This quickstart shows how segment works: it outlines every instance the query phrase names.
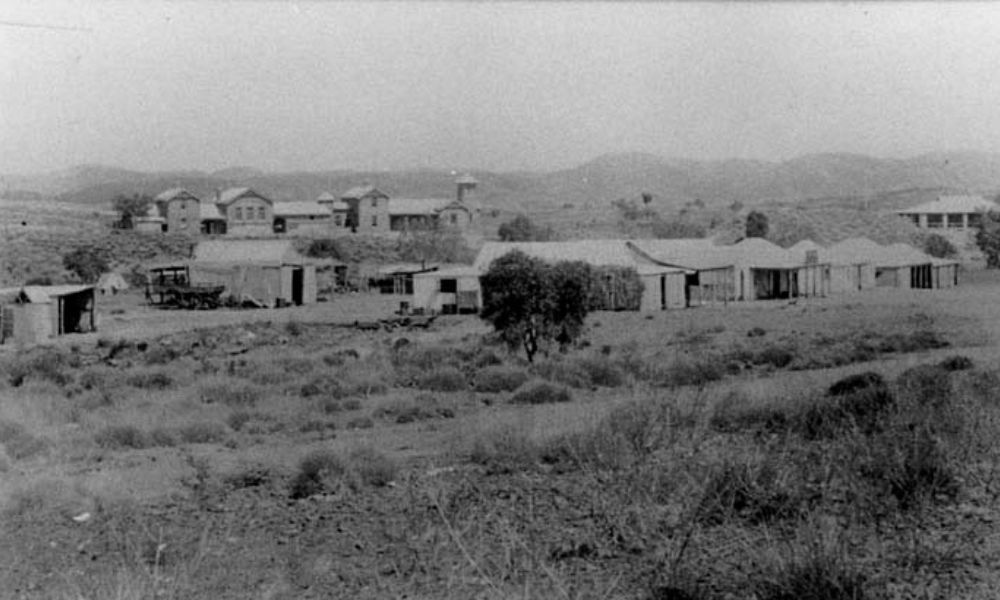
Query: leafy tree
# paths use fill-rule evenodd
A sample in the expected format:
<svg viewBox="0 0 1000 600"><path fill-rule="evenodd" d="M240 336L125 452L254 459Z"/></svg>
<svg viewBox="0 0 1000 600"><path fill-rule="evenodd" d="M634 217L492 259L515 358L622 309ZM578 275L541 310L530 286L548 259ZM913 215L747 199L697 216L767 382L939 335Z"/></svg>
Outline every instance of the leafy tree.
<svg viewBox="0 0 1000 600"><path fill-rule="evenodd" d="M93 246L86 245L78 247L69 253L63 256L63 264L65 268L78 276L81 281L88 283L96 282L100 275L109 269L109 259L108 252Z"/></svg>
<svg viewBox="0 0 1000 600"><path fill-rule="evenodd" d="M587 265L580 263L560 263L552 267L538 259L529 257L522 252L514 251L495 260L481 279L483 302L482 318L490 322L510 348L522 347L531 363L544 340L554 340L562 344L570 343L580 334L588 308L591 271Z"/></svg>
<svg viewBox="0 0 1000 600"><path fill-rule="evenodd" d="M933 257L940 258L952 258L958 255L958 251L954 245L946 238L940 234L932 233L925 237L922 245L923 251Z"/></svg>
<svg viewBox="0 0 1000 600"><path fill-rule="evenodd" d="M541 227L532 222L526 215L518 215L513 219L500 225L498 229L498 236L503 241L548 241L554 238L554 233L551 227Z"/></svg>
<svg viewBox="0 0 1000 600"><path fill-rule="evenodd" d="M983 215L979 223L976 228L975 239L977 246L987 258L987 268L996 268L1000 267L1000 213L991 211Z"/></svg>
<svg viewBox="0 0 1000 600"><path fill-rule="evenodd" d="M661 220L654 222L652 229L653 237L660 239L676 239L699 238L707 237L707 230L703 225L685 219L673 220Z"/></svg>
<svg viewBox="0 0 1000 600"><path fill-rule="evenodd" d="M153 199L147 195L134 194L130 196L123 194L118 194L112 201L113 210L119 214L119 223L126 229L130 229L134 227L134 223L135 217L144 216L153 203Z"/></svg>
<svg viewBox="0 0 1000 600"><path fill-rule="evenodd" d="M746 218L745 237L758 237L762 238L767 237L769 227L768 218L764 213L757 211L751 211Z"/></svg>
<svg viewBox="0 0 1000 600"><path fill-rule="evenodd" d="M430 262L471 263L473 258L473 252L468 246L463 236L455 230L441 227L435 224L406 230L400 236L398 242L398 252L401 260L425 263Z"/></svg>

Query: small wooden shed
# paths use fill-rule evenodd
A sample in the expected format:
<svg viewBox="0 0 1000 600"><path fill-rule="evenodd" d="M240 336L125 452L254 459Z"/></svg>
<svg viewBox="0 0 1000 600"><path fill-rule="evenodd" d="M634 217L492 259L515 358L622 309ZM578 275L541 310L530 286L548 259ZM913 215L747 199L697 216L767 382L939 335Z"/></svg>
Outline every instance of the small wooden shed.
<svg viewBox="0 0 1000 600"><path fill-rule="evenodd" d="M95 310L95 287L90 285L61 285L57 286L25 286L12 293L8 291L3 303L3 309L0 313L0 343L11 341L20 344L30 344L41 343L51 338L71 333L83 333L96 331Z"/></svg>

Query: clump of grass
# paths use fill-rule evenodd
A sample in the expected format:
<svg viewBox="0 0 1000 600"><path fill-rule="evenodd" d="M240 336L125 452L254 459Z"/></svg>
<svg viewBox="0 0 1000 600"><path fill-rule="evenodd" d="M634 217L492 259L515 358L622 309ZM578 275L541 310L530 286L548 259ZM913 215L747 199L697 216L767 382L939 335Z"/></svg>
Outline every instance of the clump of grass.
<svg viewBox="0 0 1000 600"><path fill-rule="evenodd" d="M788 430L790 426L789 422L792 411L789 407L775 400L764 402L755 401L737 392L730 392L715 406L709 420L709 426L717 431L731 433L742 431L754 431L762 433L776 433Z"/></svg>
<svg viewBox="0 0 1000 600"><path fill-rule="evenodd" d="M317 494L342 482L348 473L346 464L337 454L329 450L317 450L306 455L300 462L297 474L291 483L290 494L291 498L296 499L305 498Z"/></svg>
<svg viewBox="0 0 1000 600"><path fill-rule="evenodd" d="M263 390L254 384L226 378L221 378L202 384L199 388L198 392L200 400L205 403L219 403L233 407L252 407L263 398Z"/></svg>
<svg viewBox="0 0 1000 600"><path fill-rule="evenodd" d="M312 359L305 357L288 356L286 357L279 357L273 363L283 372L301 376L309 374L314 371L316 364Z"/></svg>
<svg viewBox="0 0 1000 600"><path fill-rule="evenodd" d="M118 379L117 375L113 370L104 368L91 367L82 371L79 375L78 380L78 385L85 390L104 390L116 384Z"/></svg>
<svg viewBox="0 0 1000 600"><path fill-rule="evenodd" d="M207 443L220 443L225 441L228 432L224 424L217 422L207 421L191 422L176 429L177 435L181 442L186 443L194 443L198 444Z"/></svg>
<svg viewBox="0 0 1000 600"><path fill-rule="evenodd" d="M304 332L304 328L302 324L294 320L290 320L285 323L284 329L287 334L293 337L299 337Z"/></svg>
<svg viewBox="0 0 1000 600"><path fill-rule="evenodd" d="M150 445L156 447L171 447L177 445L177 438L174 432L167 428L163 427L156 427L149 431L148 438Z"/></svg>
<svg viewBox="0 0 1000 600"><path fill-rule="evenodd" d="M42 347L26 351L0 363L0 371L4 372L8 383L14 387L18 387L30 380L50 382L63 387L72 381L70 370L79 366L79 355L68 353L51 347Z"/></svg>
<svg viewBox="0 0 1000 600"><path fill-rule="evenodd" d="M497 365L482 368L476 375L473 386L476 392L493 393L514 391L529 379L528 373L522 369Z"/></svg>
<svg viewBox="0 0 1000 600"><path fill-rule="evenodd" d="M533 372L541 378L574 388L581 389L590 387L590 377L584 370L581 364L576 361L553 359L536 362L532 368Z"/></svg>
<svg viewBox="0 0 1000 600"><path fill-rule="evenodd" d="M427 395L422 395L415 400L402 400L378 408L372 414L373 418L393 420L395 423L402 424L439 418L454 418L454 412L450 408L438 406L437 398Z"/></svg>
<svg viewBox="0 0 1000 600"><path fill-rule="evenodd" d="M544 381L527 383L520 388L510 397L510 402L514 404L538 404L561 403L572 401L572 396L567 388Z"/></svg>
<svg viewBox="0 0 1000 600"><path fill-rule="evenodd" d="M361 483L376 487L384 487L395 479L398 468L395 462L383 454L369 447L361 447L352 451L349 456L349 464L351 469L357 476Z"/></svg>
<svg viewBox="0 0 1000 600"><path fill-rule="evenodd" d="M131 386L142 389L159 390L164 390L172 388L175 382L173 377L167 371L160 369L143 369L131 372L126 378L126 383Z"/></svg>
<svg viewBox="0 0 1000 600"><path fill-rule="evenodd" d="M468 388L468 383L465 377L459 370L452 367L444 367L435 369L421 377L417 379L416 386L420 389L441 392L448 392L461 391Z"/></svg>
<svg viewBox="0 0 1000 600"><path fill-rule="evenodd" d="M591 386L615 388L624 385L626 381L625 374L614 362L606 358L600 357L584 357L576 361L579 369L586 375L588 382Z"/></svg>
<svg viewBox="0 0 1000 600"><path fill-rule="evenodd" d="M702 386L721 379L725 374L722 360L717 356L707 355L686 356L682 355L675 358L667 367L653 369L651 374L654 384L663 387Z"/></svg>
<svg viewBox="0 0 1000 600"><path fill-rule="evenodd" d="M151 444L149 437L146 433L137 427L132 425L111 425L105 427L97 432L94 437L95 442L99 447L112 450L127 449L141 449L149 447Z"/></svg>
<svg viewBox="0 0 1000 600"><path fill-rule="evenodd" d="M769 453L763 455L728 459L713 468L704 485L695 518L700 522L712 525L721 524L736 519L752 524L768 523L798 516L805 511L807 498L802 489L802 476L788 461Z"/></svg>
<svg viewBox="0 0 1000 600"><path fill-rule="evenodd" d="M974 362L969 357L962 355L953 355L942 360L938 365L940 368L950 372L969 370L974 367Z"/></svg>
<svg viewBox="0 0 1000 600"><path fill-rule="evenodd" d="M951 372L937 365L926 365L911 368L906 370L897 377L896 385L902 395L922 406L934 406L939 407L949 402L952 395Z"/></svg>
<svg viewBox="0 0 1000 600"><path fill-rule="evenodd" d="M180 355L178 351L171 346L160 344L144 353L145 364L150 365L164 365L177 359Z"/></svg>
<svg viewBox="0 0 1000 600"><path fill-rule="evenodd" d="M520 472L534 468L538 463L540 455L540 447L524 432L512 426L501 426L490 430L476 436L468 453L468 459L473 463L485 467L488 473L495 474Z"/></svg>
<svg viewBox="0 0 1000 600"><path fill-rule="evenodd" d="M873 487L885 497L893 497L900 509L907 510L915 508L932 499L955 498L960 490L958 473L950 460L943 442L928 428L911 429L907 428L898 428L877 437L869 444L869 453L861 466L860 471Z"/></svg>
<svg viewBox="0 0 1000 600"><path fill-rule="evenodd" d="M298 429L300 433L328 433L334 431L336 428L336 424L334 421L319 419L310 419L300 424Z"/></svg>
<svg viewBox="0 0 1000 600"><path fill-rule="evenodd" d="M374 427L374 421L368 417L357 417L348 421L345 427L349 430L360 429L370 429Z"/></svg>
<svg viewBox="0 0 1000 600"><path fill-rule="evenodd" d="M44 439L34 436L20 423L0 419L0 443L4 448L8 457L14 460L24 460L40 454L46 450L48 446Z"/></svg>
<svg viewBox="0 0 1000 600"><path fill-rule="evenodd" d="M822 547L818 544L812 544L811 548L795 553L789 559L782 561L769 575L760 574L753 578L750 586L753 591L753 597L762 600L798 600L807 598L818 600L865 600L871 597L868 592L868 579L863 572L847 561L848 552L845 548L831 549Z"/></svg>

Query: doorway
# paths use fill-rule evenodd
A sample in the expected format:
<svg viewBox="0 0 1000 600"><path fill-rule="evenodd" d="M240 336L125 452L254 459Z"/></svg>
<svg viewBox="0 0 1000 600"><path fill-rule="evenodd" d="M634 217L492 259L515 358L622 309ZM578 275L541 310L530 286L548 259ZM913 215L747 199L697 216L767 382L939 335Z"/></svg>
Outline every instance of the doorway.
<svg viewBox="0 0 1000 600"><path fill-rule="evenodd" d="M301 267L297 267L292 269L292 303L295 305L303 305L304 287L304 269Z"/></svg>

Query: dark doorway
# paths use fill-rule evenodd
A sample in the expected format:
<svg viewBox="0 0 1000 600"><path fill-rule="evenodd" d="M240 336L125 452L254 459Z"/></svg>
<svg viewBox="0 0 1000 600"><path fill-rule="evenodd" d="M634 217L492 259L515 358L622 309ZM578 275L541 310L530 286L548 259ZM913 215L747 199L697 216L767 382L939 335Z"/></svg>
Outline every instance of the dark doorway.
<svg viewBox="0 0 1000 600"><path fill-rule="evenodd" d="M292 269L292 303L295 305L303 305L304 269L300 267Z"/></svg>
<svg viewBox="0 0 1000 600"><path fill-rule="evenodd" d="M287 228L286 220L282 216L274 219L273 225L273 229L274 233L285 233Z"/></svg>

